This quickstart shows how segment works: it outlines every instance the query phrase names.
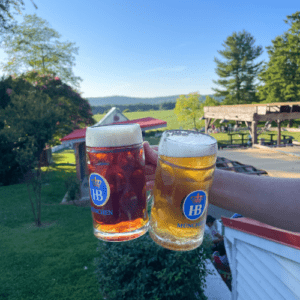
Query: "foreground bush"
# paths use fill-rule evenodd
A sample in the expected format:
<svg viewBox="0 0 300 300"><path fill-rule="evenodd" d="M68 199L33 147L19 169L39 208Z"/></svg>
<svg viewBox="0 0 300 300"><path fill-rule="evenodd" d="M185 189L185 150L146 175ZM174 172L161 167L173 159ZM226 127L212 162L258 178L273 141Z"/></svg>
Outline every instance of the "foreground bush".
<svg viewBox="0 0 300 300"><path fill-rule="evenodd" d="M99 288L101 296L109 300L118 299L144 300L145 299L162 300L177 299L175 300L188 299L207 299L203 293L203 288L205 287L206 277L208 273L206 269L205 260L209 258L210 253L209 246L209 242L205 240L201 246L193 251L181 252L167 250L157 245L153 242L148 234L131 241L119 243L105 242L100 241L98 246L99 258L96 259L96 274L100 286Z"/></svg>

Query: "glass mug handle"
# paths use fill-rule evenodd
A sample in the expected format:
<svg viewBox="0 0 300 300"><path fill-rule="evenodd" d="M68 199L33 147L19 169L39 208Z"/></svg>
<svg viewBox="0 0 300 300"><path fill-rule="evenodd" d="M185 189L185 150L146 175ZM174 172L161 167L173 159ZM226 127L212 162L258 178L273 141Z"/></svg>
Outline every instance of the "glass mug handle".
<svg viewBox="0 0 300 300"><path fill-rule="evenodd" d="M150 201L153 196L153 190L147 190L151 192L150 193L147 198L147 203Z"/></svg>
<svg viewBox="0 0 300 300"><path fill-rule="evenodd" d="M147 204L150 201L153 196L153 191L155 180L151 180L151 181L146 182L147 188L147 192L150 191L150 193L147 198ZM151 145L150 147L156 152L158 152L158 146L155 146Z"/></svg>

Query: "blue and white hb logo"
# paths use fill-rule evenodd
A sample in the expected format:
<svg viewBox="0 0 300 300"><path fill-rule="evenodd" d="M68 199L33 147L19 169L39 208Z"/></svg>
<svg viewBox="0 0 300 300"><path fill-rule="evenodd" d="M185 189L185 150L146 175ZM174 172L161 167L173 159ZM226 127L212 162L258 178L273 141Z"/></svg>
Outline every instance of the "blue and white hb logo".
<svg viewBox="0 0 300 300"><path fill-rule="evenodd" d="M96 206L101 206L105 205L109 198L110 194L110 188L108 183L105 178L100 175L97 173L92 173L89 178L90 193L92 201Z"/></svg>
<svg viewBox="0 0 300 300"><path fill-rule="evenodd" d="M183 212L186 218L190 220L195 220L201 217L205 211L207 199L206 193L203 191L199 190L191 193L186 197L183 203Z"/></svg>

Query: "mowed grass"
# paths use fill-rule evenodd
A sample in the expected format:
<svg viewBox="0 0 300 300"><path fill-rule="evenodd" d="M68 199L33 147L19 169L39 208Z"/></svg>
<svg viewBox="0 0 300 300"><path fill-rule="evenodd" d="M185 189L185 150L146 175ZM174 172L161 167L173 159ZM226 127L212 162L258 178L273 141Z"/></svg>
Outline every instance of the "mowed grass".
<svg viewBox="0 0 300 300"><path fill-rule="evenodd" d="M59 205L67 191L64 185L64 178L69 174L75 173L75 154L71 149L52 155L56 164L43 179L42 198L42 218L43 227L37 228L34 224L26 185L22 184L0 187L0 254L0 299L19 300L56 299L102 299L98 293L98 286L94 271L94 257L100 254L96 252L97 240L93 235L92 226L91 212L89 207L78 207L71 205Z"/></svg>
<svg viewBox="0 0 300 300"><path fill-rule="evenodd" d="M176 115L175 115L173 110L164 110L160 111L152 111L136 112L124 113L125 116L130 120L148 117L151 117L163 120L167 122L167 127L156 130L162 131L174 129L178 129L181 127L184 129L194 129L194 124L192 120L189 120L185 122L179 122ZM227 133L219 133L217 134L210 134L214 137L220 142L227 142L231 140ZM269 133L274 133L273 140L277 140L277 131L269 131L259 135L258 138L263 138L267 140L267 142L270 138ZM160 138L154 137L147 137L144 139L148 140L151 145L158 145ZM286 131L281 134L287 134L294 137L296 141L300 141L300 132L288 132ZM100 121L106 114L98 114L94 116L95 120ZM238 135L234 135L233 139L242 139ZM202 121L199 123L201 127L204 127L204 121ZM233 141L233 143L242 143L238 140L237 141ZM260 126L265 125L262 123L258 125ZM244 138L245 139L247 138L247 134Z"/></svg>
<svg viewBox="0 0 300 300"><path fill-rule="evenodd" d="M151 117L158 119L163 120L167 122L167 127L161 128L161 130L173 129L177 129L181 126L184 129L190 129L194 127L193 124L192 120L188 120L187 122L178 123L177 117L174 113L173 110L162 110L160 111L152 111L132 112L124 113L125 116L130 120L142 118ZM106 114L98 114L93 116L94 118L97 122L101 120L105 115ZM203 121L203 125L204 127L204 123Z"/></svg>

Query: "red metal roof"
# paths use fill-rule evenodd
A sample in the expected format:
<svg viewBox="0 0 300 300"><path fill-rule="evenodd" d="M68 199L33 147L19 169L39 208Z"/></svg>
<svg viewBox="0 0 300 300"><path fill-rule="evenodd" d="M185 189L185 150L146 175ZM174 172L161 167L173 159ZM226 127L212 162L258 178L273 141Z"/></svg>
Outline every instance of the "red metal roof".
<svg viewBox="0 0 300 300"><path fill-rule="evenodd" d="M73 132L66 136L59 140L64 141L65 141L69 140L85 138L86 132L86 128L82 128L84 129L78 129L73 131Z"/></svg>
<svg viewBox="0 0 300 300"><path fill-rule="evenodd" d="M138 119L125 121L121 122L116 122L112 124L132 124L136 123L140 125L141 129L149 128L147 129L151 131L151 127L162 126L168 125L167 124L167 122L162 120L157 119L150 117L146 117L148 118L144 118ZM78 129L74 131L68 135L59 140L63 141L68 141L72 140L85 138L86 132L86 128L82 129Z"/></svg>
<svg viewBox="0 0 300 300"><path fill-rule="evenodd" d="M260 222L252 219L243 217L243 218L230 219L228 218L222 217L222 219L224 226L241 231L247 233L266 239L285 245L291 247L295 248L300 250L300 233L293 232L277 228Z"/></svg>

